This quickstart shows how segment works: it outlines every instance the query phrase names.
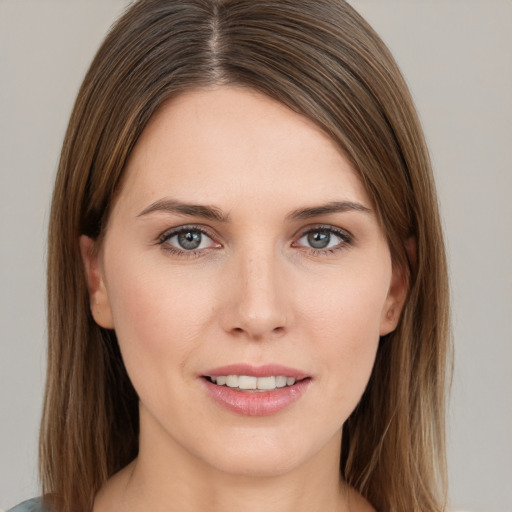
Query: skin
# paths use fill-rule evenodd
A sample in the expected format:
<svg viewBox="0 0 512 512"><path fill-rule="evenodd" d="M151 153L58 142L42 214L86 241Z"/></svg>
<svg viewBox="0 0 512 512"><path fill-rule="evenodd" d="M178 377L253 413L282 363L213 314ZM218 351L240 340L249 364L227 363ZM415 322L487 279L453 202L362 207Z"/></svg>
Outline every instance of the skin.
<svg viewBox="0 0 512 512"><path fill-rule="evenodd" d="M245 88L223 86L186 92L164 105L149 123L132 153L100 248L84 235L80 241L88 281L94 318L99 325L116 330L126 368L140 399L140 454L135 461L108 481L95 500L94 512L106 510L143 511L252 510L280 511L373 510L369 504L339 480L339 459L342 425L358 403L368 381L381 336L395 328L405 297L405 281L392 263L386 239L366 190L342 152L310 121L269 98ZM304 371L312 380L303 396L280 412L262 417L245 416L218 406L205 391L202 375L209 369L233 363L282 364ZM149 207L162 199L212 207L225 218L215 219ZM199 250L186 252L169 230L184 226L205 231ZM309 218L293 217L295 211L343 201L361 206L333 212L309 212ZM312 248L307 233L329 238L328 248Z"/></svg>

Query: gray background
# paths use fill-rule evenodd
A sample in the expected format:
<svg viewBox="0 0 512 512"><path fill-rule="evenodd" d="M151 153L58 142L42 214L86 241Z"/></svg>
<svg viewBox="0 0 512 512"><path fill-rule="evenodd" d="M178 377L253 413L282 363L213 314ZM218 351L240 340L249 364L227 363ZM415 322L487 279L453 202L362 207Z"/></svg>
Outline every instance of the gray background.
<svg viewBox="0 0 512 512"><path fill-rule="evenodd" d="M450 410L449 450L452 508L477 512L512 512L512 200L512 0L352 0L352 4L368 19L392 49L412 89L429 141L436 173L448 245L453 299L456 366ZM37 434L43 388L45 340L45 237L51 188L66 123L82 77L105 32L128 1L118 0L0 0L0 477L0 509L9 507L21 500L38 494L36 466Z"/></svg>

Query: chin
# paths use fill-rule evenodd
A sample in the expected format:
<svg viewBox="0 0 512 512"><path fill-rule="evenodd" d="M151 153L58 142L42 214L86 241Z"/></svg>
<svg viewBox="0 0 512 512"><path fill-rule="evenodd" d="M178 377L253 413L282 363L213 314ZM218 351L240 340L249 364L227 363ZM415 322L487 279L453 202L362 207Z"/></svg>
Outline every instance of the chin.
<svg viewBox="0 0 512 512"><path fill-rule="evenodd" d="M306 457L301 457L294 454L275 453L270 454L266 452L259 451L259 453L240 454L226 453L226 456L216 460L212 465L219 471L228 475L246 477L253 477L264 478L277 477L291 472L298 467L305 461Z"/></svg>
<svg viewBox="0 0 512 512"><path fill-rule="evenodd" d="M245 477L276 477L292 472L316 457L321 458L326 451L332 455L332 450L340 450L341 435L339 431L332 437L325 435L326 439L316 439L309 442L302 432L297 432L296 435L281 430L277 435L271 432L260 432L252 439L243 440L239 437L237 442L217 443L215 448L202 457L208 464L223 473L230 475L237 475Z"/></svg>

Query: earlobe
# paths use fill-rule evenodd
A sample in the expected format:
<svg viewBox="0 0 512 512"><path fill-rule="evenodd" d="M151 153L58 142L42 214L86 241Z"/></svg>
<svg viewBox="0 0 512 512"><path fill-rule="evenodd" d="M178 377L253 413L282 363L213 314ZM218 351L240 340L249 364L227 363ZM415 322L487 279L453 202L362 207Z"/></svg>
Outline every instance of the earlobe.
<svg viewBox="0 0 512 512"><path fill-rule="evenodd" d="M80 250L86 278L90 301L91 312L94 319L99 326L108 329L114 329L114 324L107 291L100 266L99 261L98 253L95 247L95 241L89 237L82 235L79 239Z"/></svg>
<svg viewBox="0 0 512 512"><path fill-rule="evenodd" d="M388 334L396 329L409 291L411 272L415 273L417 262L417 246L415 238L412 236L403 242L408 264L404 263L403 265L393 264L392 273L392 277L388 294L382 313L380 329L380 337Z"/></svg>
<svg viewBox="0 0 512 512"><path fill-rule="evenodd" d="M395 330L398 324L403 307L407 296L409 279L408 272L397 266L393 265L392 277L388 293L382 313L380 328L380 336L383 336Z"/></svg>

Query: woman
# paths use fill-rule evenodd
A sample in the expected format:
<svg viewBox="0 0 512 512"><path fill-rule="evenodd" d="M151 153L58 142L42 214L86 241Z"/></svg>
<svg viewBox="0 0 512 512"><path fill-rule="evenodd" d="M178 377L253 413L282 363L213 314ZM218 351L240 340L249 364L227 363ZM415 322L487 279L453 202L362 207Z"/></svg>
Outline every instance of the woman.
<svg viewBox="0 0 512 512"><path fill-rule="evenodd" d="M448 334L446 265L432 174L422 132L404 80L384 44L351 7L341 0L190 0L142 0L134 4L112 29L96 56L80 90L64 142L50 218L48 277L49 364L40 456L45 509L52 510L213 510L242 507L247 510L442 511L445 503L444 412ZM19 506L41 510L42 500Z"/></svg>

